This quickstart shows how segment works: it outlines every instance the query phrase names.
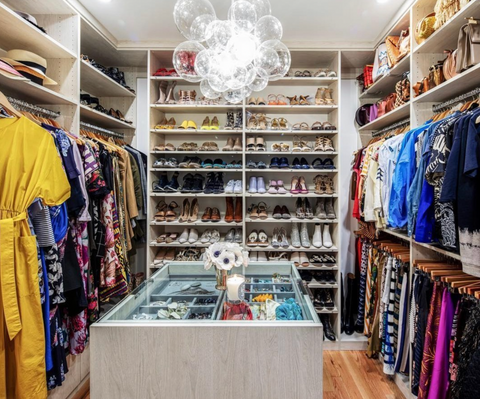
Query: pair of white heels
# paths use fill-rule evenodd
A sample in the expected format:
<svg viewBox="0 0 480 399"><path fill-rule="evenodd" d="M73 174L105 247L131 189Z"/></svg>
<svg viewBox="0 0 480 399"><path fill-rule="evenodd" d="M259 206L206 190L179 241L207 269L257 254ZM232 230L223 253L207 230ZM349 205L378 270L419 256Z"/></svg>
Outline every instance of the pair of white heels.
<svg viewBox="0 0 480 399"><path fill-rule="evenodd" d="M185 228L184 230L178 239L179 244L183 244L187 242L192 244L198 241L199 235L198 230L194 228L188 229L190 228Z"/></svg>

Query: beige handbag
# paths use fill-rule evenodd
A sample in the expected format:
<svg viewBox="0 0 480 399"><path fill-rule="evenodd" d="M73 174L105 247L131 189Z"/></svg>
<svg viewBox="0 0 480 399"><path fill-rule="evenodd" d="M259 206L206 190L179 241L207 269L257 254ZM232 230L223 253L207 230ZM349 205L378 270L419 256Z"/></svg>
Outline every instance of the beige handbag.
<svg viewBox="0 0 480 399"><path fill-rule="evenodd" d="M445 80L449 80L457 75L456 68L457 50L453 51L447 50L443 53L447 53L447 58L444 60L443 65L443 72L445 79Z"/></svg>
<svg viewBox="0 0 480 399"><path fill-rule="evenodd" d="M479 63L480 63L480 26L476 20L469 20L469 23L464 25L460 30L458 41L456 72L459 73Z"/></svg>
<svg viewBox="0 0 480 399"><path fill-rule="evenodd" d="M399 41L397 45L399 52L398 59L397 57L397 62L398 62L402 59L408 54L410 53L410 35L408 27L407 29L401 32Z"/></svg>

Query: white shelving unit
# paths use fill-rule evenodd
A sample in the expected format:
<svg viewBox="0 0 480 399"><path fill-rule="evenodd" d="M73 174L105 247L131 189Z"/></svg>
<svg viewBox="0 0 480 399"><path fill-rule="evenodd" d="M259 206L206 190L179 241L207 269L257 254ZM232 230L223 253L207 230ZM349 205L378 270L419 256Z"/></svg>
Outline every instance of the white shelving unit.
<svg viewBox="0 0 480 399"><path fill-rule="evenodd" d="M265 90L254 95L268 101L268 94L291 96L309 95L313 105L248 105L248 98L240 105L162 104L157 104L160 81L177 82L175 90L177 100L179 90L196 90L198 100L201 95L198 85L176 77L152 76L158 68L171 68L172 50L149 50L149 102L150 150L149 167L158 159L174 157L181 163L183 156L197 156L204 160L209 157L222 159L226 162L242 161L243 169L169 169L165 168L151 169L149 175L149 187L159 178L160 174L166 172L169 178L175 170L180 173L178 180L182 185L182 177L187 173L224 173L225 184L231 179L243 180L244 193L239 195L220 194L168 193L151 192L149 219L153 221L157 202L163 199L167 204L174 200L179 206L176 211L179 216L184 198L199 199L200 217L206 207L218 207L223 215L226 209L225 197L241 198L243 218L242 223L205 223L200 222L190 223L151 223L148 238L150 247L148 263L154 271L159 266L152 263L160 245L155 242L157 236L166 232L181 233L184 228L198 228L200 236L206 228L218 228L223 238L230 228L241 228L243 233L243 244L250 252L292 252L299 251L311 254L331 254L337 257L340 247L338 220L300 220L295 217L295 201L299 198L308 198L314 208L316 198L333 198L336 213L338 214L337 192L333 195L315 195L313 178L317 175L331 176L337 191L339 169L338 162L339 150L331 152L271 152L271 143L287 142L293 149L293 139L298 136L314 145L316 136L326 136L332 139L335 149L339 148L341 93L341 53L335 50L323 51L296 50L292 49L292 69L303 71L307 69L313 73L321 68L334 70L339 77L329 78L287 77L271 83ZM311 237L315 223L326 223L330 228L335 247L329 248L300 248L246 247L247 238L252 230L264 229L270 238L275 227L285 227L289 236L292 222L306 223ZM308 194L301 195L293 194L278 195L247 193L250 176L263 176L268 187L269 180L283 180L286 188L290 189L290 181L293 176L305 176L309 190ZM335 170L321 169L251 169L246 167L248 160L263 161L268 165L273 157L287 157L291 164L295 157L307 159L310 165L315 158L332 158L336 166ZM248 217L248 207L263 200L271 210L277 205L286 205L294 217L289 220L276 220L272 218L265 220L253 220ZM289 123L288 130L248 130L247 113L262 113L271 118L285 117ZM220 151L153 151L154 146L170 143L177 147L184 142L195 142L199 146L208 141L216 142ZM306 122L311 126L315 121L329 122L337 128L332 131L292 130L293 123ZM318 87L332 88L335 105L314 105L315 92ZM241 130L224 130L227 112L241 113L243 121ZM334 289L336 308L340 307L340 273L338 267L317 269L334 271L337 281L336 285L320 285L317 289L330 288ZM247 137L264 136L266 151L246 151ZM239 152L221 151L229 137L241 139L243 150ZM220 130L201 130L202 122L206 116L219 118ZM175 117L176 129L159 129L154 127L164 118ZM329 312L336 335L340 338L340 318L336 312ZM184 120L194 120L198 129L177 129ZM195 243L170 246L203 248L209 245ZM338 341L330 346L339 349ZM298 268L301 272L308 269Z"/></svg>
<svg viewBox="0 0 480 399"><path fill-rule="evenodd" d="M410 117L410 128L419 127L433 116L432 106L460 95L478 87L480 72L480 65L475 66L419 96L414 97L413 85L428 74L430 66L445 58L443 51L447 49L453 50L457 48L459 30L466 23L465 19L469 17L480 18L480 0L472 0L446 23L421 44L417 44L411 34L411 54L402 60L398 65L359 96L359 102L364 103L371 102L384 97L395 90L395 84L401 79L401 75L406 71L410 71L411 92L411 101L380 118L358 129L360 133L364 144L371 138L371 134L388 126ZM413 262L419 259L449 259L456 262L461 262L461 255L444 249L436 245L417 242L414 237L409 237L405 231L386 229L381 230L389 238L402 242L410 248L410 286L411 286L414 267ZM411 33L420 20L432 12L436 2L435 0L417 0L386 36L391 35L398 35L402 29L411 26ZM396 374L394 380L407 398L414 398L410 391L411 378Z"/></svg>

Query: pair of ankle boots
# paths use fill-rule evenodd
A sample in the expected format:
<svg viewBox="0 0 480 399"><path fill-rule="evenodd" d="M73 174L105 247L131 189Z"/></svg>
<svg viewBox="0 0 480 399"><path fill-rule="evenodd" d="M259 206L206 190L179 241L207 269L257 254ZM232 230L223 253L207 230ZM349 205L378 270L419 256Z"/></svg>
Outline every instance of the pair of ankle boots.
<svg viewBox="0 0 480 399"><path fill-rule="evenodd" d="M234 203L234 197L226 197L226 207L225 222L229 223L233 222L238 223L242 222L243 218L242 198L237 196Z"/></svg>

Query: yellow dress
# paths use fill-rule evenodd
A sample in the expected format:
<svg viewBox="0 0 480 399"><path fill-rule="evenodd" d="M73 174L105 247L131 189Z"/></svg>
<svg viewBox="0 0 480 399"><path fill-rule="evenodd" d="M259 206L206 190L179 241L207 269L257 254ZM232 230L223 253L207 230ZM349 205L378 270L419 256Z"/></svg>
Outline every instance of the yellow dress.
<svg viewBox="0 0 480 399"><path fill-rule="evenodd" d="M39 289L36 238L31 235L27 220L27 209L36 198L41 198L44 204L51 206L65 202L70 197L70 187L52 136L42 128L26 118L22 117L13 119L0 119L0 399L42 399L47 397L45 362L45 341Z"/></svg>

